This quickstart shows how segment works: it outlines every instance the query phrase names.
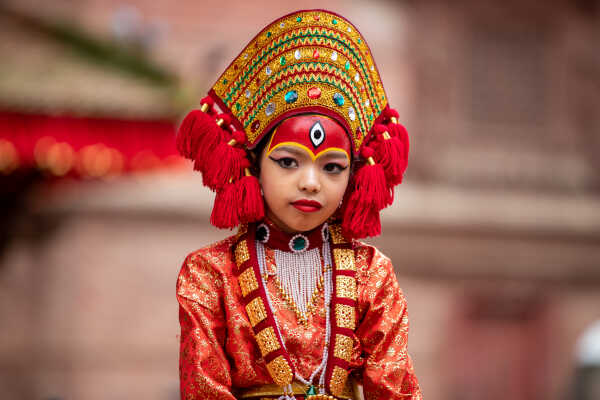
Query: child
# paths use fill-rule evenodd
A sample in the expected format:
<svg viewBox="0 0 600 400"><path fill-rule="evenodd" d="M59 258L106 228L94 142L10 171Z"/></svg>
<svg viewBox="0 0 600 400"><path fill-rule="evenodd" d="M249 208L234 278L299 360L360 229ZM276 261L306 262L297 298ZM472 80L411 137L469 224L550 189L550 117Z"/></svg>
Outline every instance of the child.
<svg viewBox="0 0 600 400"><path fill-rule="evenodd" d="M386 96L369 49L359 31L343 17L322 9L294 12L271 23L254 38L224 72L202 103L201 110L190 112L181 125L177 141L179 152L194 161L194 168L202 173L204 184L217 192L210 223L221 228L239 227L238 234L194 252L185 259L177 284L177 296L180 306L181 339L180 372L182 399L422 399L407 348L408 323L405 299L399 287L390 260L373 247L354 240L380 233L379 211L393 201L393 187L401 182L408 155L408 138L405 129L397 123L397 113L388 107Z"/></svg>

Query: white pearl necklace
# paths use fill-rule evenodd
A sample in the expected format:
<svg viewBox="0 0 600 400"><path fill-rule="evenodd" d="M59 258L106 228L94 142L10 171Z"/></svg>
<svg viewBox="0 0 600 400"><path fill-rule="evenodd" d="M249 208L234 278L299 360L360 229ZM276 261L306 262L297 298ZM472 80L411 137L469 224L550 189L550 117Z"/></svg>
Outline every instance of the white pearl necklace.
<svg viewBox="0 0 600 400"><path fill-rule="evenodd" d="M332 276L332 264L329 240L329 235L327 224L323 225L323 242L321 253L324 259L323 264L318 249L301 252L286 252L275 249L275 257L277 268L277 277L290 292L292 297L300 309L305 313L310 303L310 298L306 300L311 289L317 288L318 276L323 277L324 287L324 303L326 318L326 324L325 341L322 354L322 361L313 372L308 380L301 376L295 367L295 377L305 385L312 385L316 376L320 371L319 380L319 393L324 394L325 374L331 339L330 308L333 287ZM267 271L265 251L263 243L257 240L256 244L257 256L263 288L267 288L266 281ZM282 338L284 350L287 351L268 291L266 291L267 304L273 316L278 335ZM277 400L295 400L291 384L283 388L286 393ZM306 256L297 256L305 253L311 253ZM320 267L325 264L324 272ZM315 265L319 266L316 270Z"/></svg>

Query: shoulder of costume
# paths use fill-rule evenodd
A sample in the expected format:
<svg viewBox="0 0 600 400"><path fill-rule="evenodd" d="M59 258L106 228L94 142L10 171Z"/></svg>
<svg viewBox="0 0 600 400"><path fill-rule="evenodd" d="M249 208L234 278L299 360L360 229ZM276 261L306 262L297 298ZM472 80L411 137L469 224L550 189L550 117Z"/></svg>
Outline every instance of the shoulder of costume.
<svg viewBox="0 0 600 400"><path fill-rule="evenodd" d="M237 234L228 237L216 242L207 245L201 248L191 252L186 257L184 263L184 268L187 264L187 268L198 268L201 264L210 266L213 269L218 271L223 270L229 270L232 262L232 249L236 242L238 236Z"/></svg>

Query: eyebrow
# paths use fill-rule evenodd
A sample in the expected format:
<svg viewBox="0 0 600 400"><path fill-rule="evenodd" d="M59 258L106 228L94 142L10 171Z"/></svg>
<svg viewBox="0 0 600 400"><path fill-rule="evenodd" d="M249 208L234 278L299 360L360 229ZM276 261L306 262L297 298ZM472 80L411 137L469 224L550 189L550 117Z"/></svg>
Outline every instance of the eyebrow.
<svg viewBox="0 0 600 400"><path fill-rule="evenodd" d="M301 154L302 156L304 152L301 150L297 148L290 146L280 146L273 150L274 151L282 150L300 156Z"/></svg>
<svg viewBox="0 0 600 400"><path fill-rule="evenodd" d="M327 152L318 158L333 159L338 159L349 160L347 154L341 151L337 150ZM274 153L279 150L286 151L293 154L297 156L302 156L306 154L304 150L291 146L280 146L273 150Z"/></svg>
<svg viewBox="0 0 600 400"><path fill-rule="evenodd" d="M348 160L348 156L344 153L340 151L336 150L332 151L330 151L322 155L320 158L337 159L341 159Z"/></svg>

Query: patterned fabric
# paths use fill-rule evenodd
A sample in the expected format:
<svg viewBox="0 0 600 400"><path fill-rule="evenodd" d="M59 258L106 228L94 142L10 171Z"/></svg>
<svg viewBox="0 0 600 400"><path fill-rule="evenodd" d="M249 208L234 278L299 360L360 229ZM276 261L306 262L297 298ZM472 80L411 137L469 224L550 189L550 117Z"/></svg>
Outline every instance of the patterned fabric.
<svg viewBox="0 0 600 400"><path fill-rule="evenodd" d="M355 153L357 153L363 141L386 106L387 100L381 80L370 50L363 37L351 23L337 14L322 10L308 10L293 13L278 19L262 30L243 50L216 82L209 93L222 109L233 117L233 125L245 131L251 148L273 126L286 117L303 112L318 112L332 117L342 124L351 135Z"/></svg>
<svg viewBox="0 0 600 400"><path fill-rule="evenodd" d="M180 306L181 341L180 364L181 392L182 399L235 399L235 390L273 383L253 334L252 325L248 318L243 304L240 286L235 275L234 246L235 236L189 254L184 263L177 284L177 296ZM345 351L340 356L349 358L353 371L363 382L366 399L422 399L418 383L407 348L408 320L405 299L399 287L390 260L373 247L355 241L357 277L358 324L352 338L355 347L349 356ZM325 321L324 312L312 314L307 328L299 324L293 311L287 308L285 300L280 298L273 278L269 277L267 285L290 357L301 375L308 376L319 364L324 341ZM267 248L268 269L275 269L273 251ZM317 303L317 308L323 311L323 297Z"/></svg>

